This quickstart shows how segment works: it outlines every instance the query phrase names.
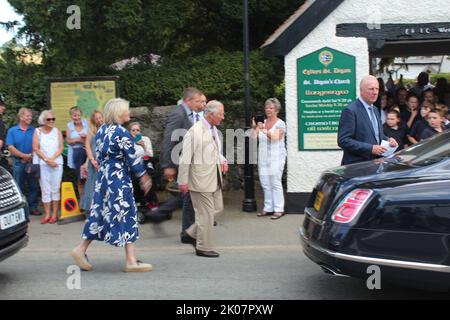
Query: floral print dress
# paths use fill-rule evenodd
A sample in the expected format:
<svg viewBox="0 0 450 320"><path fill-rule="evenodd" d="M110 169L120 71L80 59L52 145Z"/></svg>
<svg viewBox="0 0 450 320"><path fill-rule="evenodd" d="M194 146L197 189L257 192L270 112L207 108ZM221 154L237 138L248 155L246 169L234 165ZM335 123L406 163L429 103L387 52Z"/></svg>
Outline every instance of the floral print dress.
<svg viewBox="0 0 450 320"><path fill-rule="evenodd" d="M96 143L96 153L99 164L99 170L96 179L92 205L90 209L90 215L85 224L82 237L87 240L95 240L104 241L114 246L122 247L135 242L139 238L137 224L137 217L132 185L131 174L139 177L145 174L145 170L136 154L133 139L129 132L123 126L115 124L109 125L104 124L98 131L95 137Z"/></svg>

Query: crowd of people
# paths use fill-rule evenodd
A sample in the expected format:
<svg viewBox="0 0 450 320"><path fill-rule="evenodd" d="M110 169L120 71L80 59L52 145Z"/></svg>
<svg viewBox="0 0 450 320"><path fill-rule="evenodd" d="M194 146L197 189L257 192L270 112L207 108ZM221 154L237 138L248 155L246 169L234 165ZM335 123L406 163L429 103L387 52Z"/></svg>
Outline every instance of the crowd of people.
<svg viewBox="0 0 450 320"><path fill-rule="evenodd" d="M69 253L82 270L89 270L93 268L87 258L86 252L93 240L100 240L117 247L125 247L125 272L146 272L152 270L152 266L137 259L135 254L134 243L139 237L137 225L137 211L139 206L149 207L148 217L157 222L170 218L175 209L182 208L181 242L193 245L197 256L213 258L220 256L214 247L212 235L217 216L223 209L222 191L224 174L228 172L228 163L223 154L222 143L218 129L225 116L224 106L221 102L214 100L208 102L202 91L191 87L184 90L182 99L167 120L161 146L160 166L167 180L177 185L178 191L172 198L160 205L148 168L152 168L153 147L149 138L142 135L141 123L135 121L124 127L130 120L129 102L119 98L108 101L102 112L95 110L87 120L78 106L69 108L71 120L65 129L65 141L62 131L55 127L56 118L51 110L43 110L39 116L37 129L32 126L32 110L22 107L18 113L18 123L7 131L6 139L0 136L0 143L9 150L12 160L12 172L22 191L27 197L31 215L43 215L39 210L39 189L44 214L40 220L41 224L53 224L57 222L61 198L60 190L64 165L63 161L64 141L68 145L67 164L76 174L76 185L80 201L80 208L86 212L87 219L82 232L82 242ZM253 137L259 140L259 156L262 160L259 172L265 199L263 212L258 216L272 215L272 219L280 219L284 214L284 201L281 180L286 158L284 141L286 126L277 116L281 108L280 102L274 97L265 102L266 119L254 119L252 129ZM4 105L0 104L0 112L4 112Z"/></svg>
<svg viewBox="0 0 450 320"><path fill-rule="evenodd" d="M388 91L383 80L370 75L363 77L360 84L359 97L342 110L338 130L338 145L343 149L343 156L341 164L345 165L374 159L384 156L390 147L399 150L442 132L450 127L448 107L450 96L447 83L444 78L440 78L436 87L429 83L428 73L422 72L417 78L417 83L410 88L399 86Z"/></svg>
<svg viewBox="0 0 450 320"><path fill-rule="evenodd" d="M450 117L448 107L450 100L450 93L449 86L445 78L439 78L435 86L430 83L428 73L423 72L418 75L416 83L408 89L407 87L401 85L388 90L381 78L378 79L379 87L379 94L374 105L378 107L383 128L384 133L389 137L393 138L397 141L399 150L444 131L450 127Z"/></svg>
<svg viewBox="0 0 450 320"><path fill-rule="evenodd" d="M81 243L70 253L82 270L91 270L92 266L87 259L86 252L94 239L125 248L125 272L144 272L152 270L152 265L137 260L133 243L140 237L137 226L137 207L142 206L149 208L148 217L158 222L171 218L173 211L182 207L181 242L193 245L197 256L219 258L219 253L215 251L212 236L217 216L223 209L222 191L224 174L228 172L228 162L224 156L218 128L225 116L224 105L217 100L207 101L206 96L197 88L186 88L177 108L168 116L161 145L160 166L167 180L176 184L179 190L172 198L160 205L151 177L153 150L151 139L142 135L141 123L135 121L124 127L130 120L129 102L120 98L109 100L102 112L95 110L87 121L78 106L69 109L71 120L67 125L65 140L68 146L67 165L76 171L76 184L80 200L80 206L87 214ZM338 133L338 143L344 151L342 165L381 157L386 150L382 143L383 139L392 147L400 149L435 135L449 127L448 109L438 88L430 85L422 74L413 88L397 87L394 95L386 89L382 81L368 75L361 81L359 98L342 110ZM12 157L12 171L14 178L27 196L31 215L39 215L39 185L44 215L39 222L52 224L57 223L61 197L60 188L63 173L63 160L64 140L62 131L55 127L55 115L49 110L42 111L38 119L39 128L32 127L32 110L22 107L18 113L18 124L9 128L5 139L3 135L5 125L0 120L0 147L8 149ZM252 120L252 137L258 140L258 174L264 194L264 207L256 216L270 216L273 221L284 216L284 196L281 182L286 160L286 123L278 117L282 104L274 97L264 103L264 116ZM0 112L4 113L4 105L0 103Z"/></svg>

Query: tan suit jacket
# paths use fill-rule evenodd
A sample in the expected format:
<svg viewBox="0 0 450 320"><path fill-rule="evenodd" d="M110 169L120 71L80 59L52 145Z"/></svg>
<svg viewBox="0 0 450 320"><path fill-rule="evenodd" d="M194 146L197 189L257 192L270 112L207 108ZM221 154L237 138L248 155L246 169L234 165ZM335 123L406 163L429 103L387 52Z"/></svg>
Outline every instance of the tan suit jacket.
<svg viewBox="0 0 450 320"><path fill-rule="evenodd" d="M225 160L221 153L221 143L216 136L217 143L213 138L212 131L203 121L199 121L189 129L184 138L182 152L180 159L178 178L178 184L187 184L190 191L199 192L213 192L222 187L222 181L221 162Z"/></svg>

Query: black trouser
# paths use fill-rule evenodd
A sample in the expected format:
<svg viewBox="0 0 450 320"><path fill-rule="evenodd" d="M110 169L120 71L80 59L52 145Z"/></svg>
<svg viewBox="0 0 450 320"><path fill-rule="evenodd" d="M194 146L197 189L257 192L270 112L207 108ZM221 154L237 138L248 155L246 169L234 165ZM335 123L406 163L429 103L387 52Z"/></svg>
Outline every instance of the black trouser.
<svg viewBox="0 0 450 320"><path fill-rule="evenodd" d="M140 187L139 183L139 179L132 179L133 187L134 192L135 202L139 202L142 206L144 206L150 202L156 204L158 203L158 200L156 192L156 185L153 184L152 187L149 192L145 195L144 194Z"/></svg>
<svg viewBox="0 0 450 320"><path fill-rule="evenodd" d="M182 220L182 235L185 231L185 230L195 223L195 213L191 199L189 192L187 193L182 194L183 205Z"/></svg>

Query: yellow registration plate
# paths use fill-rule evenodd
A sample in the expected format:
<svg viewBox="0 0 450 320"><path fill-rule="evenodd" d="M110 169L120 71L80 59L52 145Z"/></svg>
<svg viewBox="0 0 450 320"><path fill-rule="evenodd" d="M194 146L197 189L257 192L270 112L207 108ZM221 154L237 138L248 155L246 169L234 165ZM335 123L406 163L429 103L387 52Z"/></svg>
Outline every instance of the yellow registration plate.
<svg viewBox="0 0 450 320"><path fill-rule="evenodd" d="M314 205L314 207L316 211L320 211L321 206L323 199L323 192L319 191L318 190L316 197Z"/></svg>

